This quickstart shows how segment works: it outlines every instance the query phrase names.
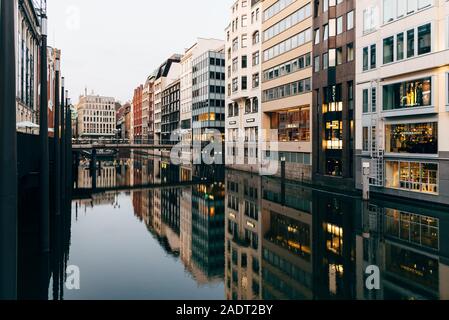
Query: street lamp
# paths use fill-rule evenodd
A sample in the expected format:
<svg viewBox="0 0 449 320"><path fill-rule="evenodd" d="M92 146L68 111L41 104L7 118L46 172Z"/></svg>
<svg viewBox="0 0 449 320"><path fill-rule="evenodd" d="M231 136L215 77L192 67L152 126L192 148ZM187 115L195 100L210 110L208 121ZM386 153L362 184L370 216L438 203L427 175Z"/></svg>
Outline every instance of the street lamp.
<svg viewBox="0 0 449 320"><path fill-rule="evenodd" d="M41 56L40 67L40 111L40 129L39 136L41 149L40 153L40 206L41 248L42 252L47 253L50 251L49 220L49 156L48 133L48 88L47 75L48 71L47 52L47 17L45 11L41 11Z"/></svg>

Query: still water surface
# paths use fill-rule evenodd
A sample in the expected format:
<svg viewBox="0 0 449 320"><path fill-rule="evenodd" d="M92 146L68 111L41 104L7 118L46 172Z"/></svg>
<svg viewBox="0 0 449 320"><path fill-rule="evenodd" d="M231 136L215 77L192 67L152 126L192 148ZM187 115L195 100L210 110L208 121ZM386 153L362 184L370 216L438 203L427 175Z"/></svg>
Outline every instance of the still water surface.
<svg viewBox="0 0 449 320"><path fill-rule="evenodd" d="M181 167L170 165L168 161L143 155L134 155L102 160L93 180L88 160L81 160L75 172L76 182L63 257L63 266L77 265L81 273L80 290L68 290L62 285L57 288L54 274L51 280L49 297L65 299L350 299L449 299L449 212L394 201L376 200L366 205L357 197L333 194L288 183L283 194L280 180L222 168ZM372 264L380 268L380 290L367 290L365 269Z"/></svg>

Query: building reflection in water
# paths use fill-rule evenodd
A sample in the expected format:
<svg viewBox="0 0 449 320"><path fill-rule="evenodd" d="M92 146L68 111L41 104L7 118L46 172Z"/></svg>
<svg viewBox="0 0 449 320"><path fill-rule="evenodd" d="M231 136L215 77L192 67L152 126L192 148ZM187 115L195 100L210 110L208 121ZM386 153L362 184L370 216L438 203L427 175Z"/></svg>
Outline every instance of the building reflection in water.
<svg viewBox="0 0 449 320"><path fill-rule="evenodd" d="M35 246L36 231L24 227L24 221L38 218L22 203L20 214L19 296L24 299L63 299L65 275L71 242L71 224L83 208L101 206L120 208L119 195L124 194L130 198L135 217L145 225L149 233L168 256L182 263L185 270L199 287L224 284L223 297L230 300L295 299L449 299L449 243L443 240L448 237L449 219L445 211L384 200L375 200L364 204L359 198L328 193L289 183L282 184L278 179L214 167L175 166L163 159L133 152L128 156L98 160L94 171L89 160L80 160L77 170L76 181L77 188L85 191L93 188L112 189L101 193L87 194L74 192L76 198L71 205L67 201L65 213L60 217L54 217L52 223L61 226L51 235L52 253L49 259L38 255ZM381 290L368 290L365 285L367 277L365 270L372 265L379 266L381 274ZM144 187L152 185L167 185L163 187Z"/></svg>
<svg viewBox="0 0 449 320"><path fill-rule="evenodd" d="M396 202L378 201L365 204L357 198L326 193L295 185L287 184L284 189L279 180L226 170L226 212L225 289L227 299L430 299L449 299L448 247L440 238L447 237L449 219L444 211L401 205ZM368 290L365 285L367 277L366 268L374 264L380 268L381 290Z"/></svg>

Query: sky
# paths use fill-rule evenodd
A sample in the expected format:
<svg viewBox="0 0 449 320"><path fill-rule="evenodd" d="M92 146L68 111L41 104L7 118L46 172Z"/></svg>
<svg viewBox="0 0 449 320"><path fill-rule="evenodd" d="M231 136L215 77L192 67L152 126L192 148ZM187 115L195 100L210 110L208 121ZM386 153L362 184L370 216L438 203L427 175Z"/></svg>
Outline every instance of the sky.
<svg viewBox="0 0 449 320"><path fill-rule="evenodd" d="M87 86L89 94L93 89L96 94L113 97L123 103L132 99L134 87L144 83L147 77L166 59L174 53L183 54L185 49L193 45L198 37L224 39L225 31L230 15L230 9L234 0L75 0L47 0L48 28L48 45L62 50L61 68L72 103L76 103Z"/></svg>

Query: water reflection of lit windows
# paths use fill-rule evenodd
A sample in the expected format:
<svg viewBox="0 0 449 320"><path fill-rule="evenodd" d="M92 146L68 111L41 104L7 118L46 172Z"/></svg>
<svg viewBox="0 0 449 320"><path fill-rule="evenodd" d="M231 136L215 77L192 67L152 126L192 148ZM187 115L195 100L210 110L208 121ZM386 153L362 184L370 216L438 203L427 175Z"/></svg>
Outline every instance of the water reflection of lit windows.
<svg viewBox="0 0 449 320"><path fill-rule="evenodd" d="M329 267L329 292L335 295L336 294L338 293L338 279L342 279L344 272L343 265L330 264Z"/></svg>
<svg viewBox="0 0 449 320"><path fill-rule="evenodd" d="M387 243L385 251L386 255L385 259L386 263L386 271L394 274L406 280L411 284L424 286L428 289L438 291L439 287L439 264L438 260L412 250Z"/></svg>
<svg viewBox="0 0 449 320"><path fill-rule="evenodd" d="M409 242L434 249L439 249L439 219L421 215L404 212L398 210L387 208L385 217L386 225L386 234L393 237Z"/></svg>
<svg viewBox="0 0 449 320"><path fill-rule="evenodd" d="M340 254L342 253L343 245L343 230L342 228L332 224L327 224L325 225L326 235L326 246L328 250L336 254Z"/></svg>
<svg viewBox="0 0 449 320"><path fill-rule="evenodd" d="M307 272L303 270L299 267L293 264L289 261L273 252L265 248L263 250L263 259L269 264L283 272L293 280L308 288L312 288L312 276ZM268 269L262 267L262 272L264 272ZM264 274L264 280L266 280L266 274Z"/></svg>
<svg viewBox="0 0 449 320"><path fill-rule="evenodd" d="M309 225L274 212L271 212L270 229L266 236L267 239L276 244L308 260L310 259L311 253L310 227Z"/></svg>

